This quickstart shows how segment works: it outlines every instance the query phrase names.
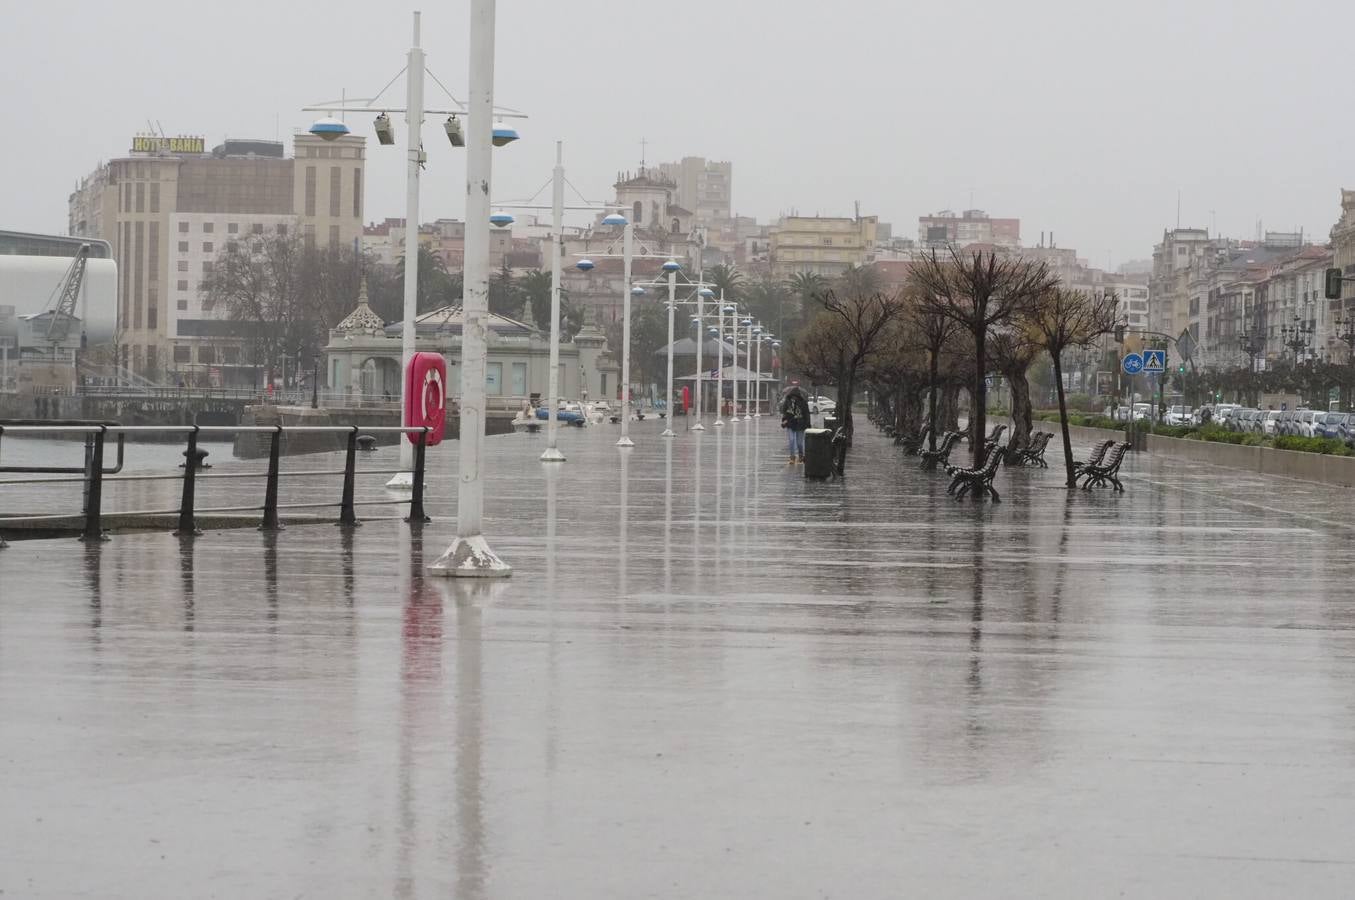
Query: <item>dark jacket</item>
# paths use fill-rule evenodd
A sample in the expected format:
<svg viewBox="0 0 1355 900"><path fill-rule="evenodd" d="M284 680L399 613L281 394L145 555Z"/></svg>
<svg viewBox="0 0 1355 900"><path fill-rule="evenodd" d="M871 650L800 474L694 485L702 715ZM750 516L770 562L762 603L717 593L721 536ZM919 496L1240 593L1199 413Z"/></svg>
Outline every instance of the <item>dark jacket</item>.
<svg viewBox="0 0 1355 900"><path fill-rule="evenodd" d="M807 396L797 387L791 387L783 396L779 408L782 418L781 423L783 428L788 428L798 431L802 431L810 427L811 421L810 409Z"/></svg>

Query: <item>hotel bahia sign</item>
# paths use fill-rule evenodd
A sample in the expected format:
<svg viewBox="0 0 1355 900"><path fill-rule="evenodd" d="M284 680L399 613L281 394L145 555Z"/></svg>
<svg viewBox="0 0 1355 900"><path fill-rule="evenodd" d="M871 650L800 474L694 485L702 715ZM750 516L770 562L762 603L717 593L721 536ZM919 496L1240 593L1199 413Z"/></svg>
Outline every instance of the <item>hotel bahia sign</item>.
<svg viewBox="0 0 1355 900"><path fill-rule="evenodd" d="M189 136L167 137L156 135L135 135L132 142L131 153L167 154L201 154L205 152L205 139L200 136Z"/></svg>

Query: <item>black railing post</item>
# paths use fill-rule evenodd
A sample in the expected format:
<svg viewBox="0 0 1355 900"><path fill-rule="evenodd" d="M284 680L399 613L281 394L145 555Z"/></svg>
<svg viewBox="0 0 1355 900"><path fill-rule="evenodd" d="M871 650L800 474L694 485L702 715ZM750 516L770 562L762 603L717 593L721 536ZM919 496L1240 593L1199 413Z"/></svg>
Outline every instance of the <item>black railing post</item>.
<svg viewBox="0 0 1355 900"><path fill-rule="evenodd" d="M196 526L194 513L195 493L195 476L198 464L197 442L198 434L198 426L194 425L188 436L187 447L185 452L184 473L178 528L175 534L181 536L194 536L200 533Z"/></svg>
<svg viewBox="0 0 1355 900"><path fill-rule="evenodd" d="M86 487L85 492L85 520L81 541L100 541L105 539L101 523L101 502L106 426L100 426L100 431L92 435L92 450L87 459Z"/></svg>
<svg viewBox="0 0 1355 900"><path fill-rule="evenodd" d="M426 441L429 428L425 425L418 435L414 449L414 466L412 492L410 511L407 521L414 523L422 523L430 521L424 510L424 486ZM401 435L401 440L405 439L405 435Z"/></svg>
<svg viewBox="0 0 1355 900"><path fill-rule="evenodd" d="M356 525L357 521L354 509L354 492L358 428L354 425L348 435L347 441L343 488L339 525Z"/></svg>
<svg viewBox="0 0 1355 900"><path fill-rule="evenodd" d="M270 439L270 447L263 515L261 530L279 530L281 527L278 516L278 487L280 471L280 446L282 435L282 425L276 425Z"/></svg>

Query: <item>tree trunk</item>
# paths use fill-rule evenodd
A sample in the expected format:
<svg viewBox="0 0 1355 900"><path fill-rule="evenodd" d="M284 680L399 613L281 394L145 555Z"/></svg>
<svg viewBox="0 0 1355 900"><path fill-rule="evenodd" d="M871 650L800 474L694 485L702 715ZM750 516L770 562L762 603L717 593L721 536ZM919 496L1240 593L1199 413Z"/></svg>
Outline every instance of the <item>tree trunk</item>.
<svg viewBox="0 0 1355 900"><path fill-rule="evenodd" d="M1066 475L1066 481L1067 487L1072 488L1076 487L1076 476L1074 471L1069 430L1068 426L1065 394L1061 374L1061 360L1058 351L1051 354L1053 360L1054 378L1058 402Z"/></svg>
<svg viewBox="0 0 1355 900"><path fill-rule="evenodd" d="M1010 388L1011 405L1010 414L1012 422L1011 437L1008 442L1008 447L1014 450L1028 446L1033 424L1033 408L1030 396L1029 382L1024 371L1013 373L1008 373L1007 377Z"/></svg>
<svg viewBox="0 0 1355 900"><path fill-rule="evenodd" d="M938 357L939 351L936 347L930 351L929 370L928 399L928 438L929 450L934 451L936 447L937 410L938 400L937 394L938 388L938 372L939 366Z"/></svg>
<svg viewBox="0 0 1355 900"><path fill-rule="evenodd" d="M960 386L954 382L946 382L941 387L938 408L938 428L944 431L958 430L958 405Z"/></svg>
<svg viewBox="0 0 1355 900"><path fill-rule="evenodd" d="M974 341L976 366L971 405L969 428L971 452L974 469L983 465L983 441L986 434L986 358L985 351L986 327L981 326L972 330Z"/></svg>

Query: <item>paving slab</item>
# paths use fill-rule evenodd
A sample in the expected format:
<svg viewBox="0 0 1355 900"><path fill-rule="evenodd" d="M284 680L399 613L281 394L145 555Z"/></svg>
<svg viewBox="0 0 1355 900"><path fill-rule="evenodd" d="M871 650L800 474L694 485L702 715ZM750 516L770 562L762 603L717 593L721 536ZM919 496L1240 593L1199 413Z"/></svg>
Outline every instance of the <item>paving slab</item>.
<svg viewBox="0 0 1355 900"><path fill-rule="evenodd" d="M431 453L430 524L414 531L396 518L370 518L358 529L299 525L273 535L238 528L183 541L166 534L129 534L89 546L69 539L12 543L0 563L0 897L653 897L1348 896L1355 873L1355 566L1350 492L1136 455L1125 466L1126 493L1065 491L1058 469L1000 471L1001 504L952 501L944 479L863 430L843 482L806 482L784 459L772 419L661 439L662 423L635 423L635 449L618 451L611 426L561 433L567 464L540 464L541 435L489 438L486 534L515 572L503 583L468 584L423 576L454 535L455 442ZM173 502L172 485L151 484L136 502ZM359 496L388 497L372 477Z"/></svg>

